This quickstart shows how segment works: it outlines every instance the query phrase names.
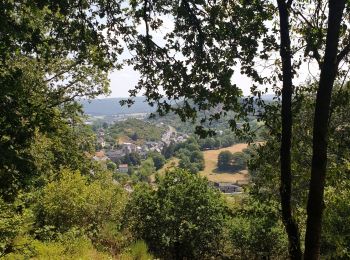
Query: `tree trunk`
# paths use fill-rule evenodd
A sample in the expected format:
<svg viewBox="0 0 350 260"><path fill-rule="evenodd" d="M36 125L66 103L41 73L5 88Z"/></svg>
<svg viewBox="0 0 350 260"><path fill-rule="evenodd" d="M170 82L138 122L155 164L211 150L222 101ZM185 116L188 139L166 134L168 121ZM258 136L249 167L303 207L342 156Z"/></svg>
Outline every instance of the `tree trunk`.
<svg viewBox="0 0 350 260"><path fill-rule="evenodd" d="M337 72L338 63L337 58L338 46L340 27L343 11L345 7L345 0L329 0L329 7L328 26L327 33L325 54L321 70L320 80L317 93L314 121L313 134L313 150L311 174L307 210L307 221L305 243L305 250L304 259L312 260L320 258L320 247L322 216L324 205L323 199L327 161L327 140L328 124L330 117L330 105L333 86Z"/></svg>
<svg viewBox="0 0 350 260"><path fill-rule="evenodd" d="M285 2L285 0L277 0L280 20L280 35L281 39L280 46L280 54L282 61L283 84L282 91L282 132L280 152L280 157L281 163L280 167L281 178L280 191L282 214L282 219L288 236L289 246L289 254L291 259L302 259L302 253L300 247L300 237L297 224L292 215L291 196L292 181L291 164L291 149L292 127L292 92L293 92L291 56L291 46L289 28L289 8Z"/></svg>

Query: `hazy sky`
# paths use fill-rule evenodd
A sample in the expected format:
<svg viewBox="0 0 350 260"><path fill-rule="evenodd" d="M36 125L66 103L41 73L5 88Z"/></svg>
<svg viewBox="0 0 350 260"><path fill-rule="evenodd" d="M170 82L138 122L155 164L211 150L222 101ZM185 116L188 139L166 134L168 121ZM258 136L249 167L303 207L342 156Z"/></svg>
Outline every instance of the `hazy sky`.
<svg viewBox="0 0 350 260"><path fill-rule="evenodd" d="M137 83L139 76L140 75L131 68L133 67L126 67L119 71L112 72L110 75L111 84L111 95L108 97L125 97L129 96L128 90L132 89ZM172 17L168 16L159 16L163 21L162 27L156 31L151 31L153 39L158 45L162 45L164 42L163 36L172 30L174 25ZM246 77L236 73L233 77L232 81L242 88L244 95L248 95L250 92L251 81ZM139 32L144 33L145 31L144 26L142 23L137 27ZM122 54L121 58L126 58L129 56L127 51ZM239 71L239 69L236 70Z"/></svg>
<svg viewBox="0 0 350 260"><path fill-rule="evenodd" d="M129 66L119 71L115 71L110 74L110 78L111 82L110 84L111 88L111 95L107 97L128 97L129 95L128 90L132 89L137 83L139 76L138 72L135 71ZM309 78L317 77L317 66L314 64L309 67L307 63L304 63L298 71L298 75L293 79L293 83L296 85L300 84L304 82ZM250 93L251 80L245 76L239 73L240 70L236 68L236 71L232 78L232 82L238 85L242 89L245 96L249 95ZM271 94L274 92L270 89L267 94ZM282 83L280 81L280 86Z"/></svg>
<svg viewBox="0 0 350 260"><path fill-rule="evenodd" d="M119 71L115 71L110 74L110 78L111 94L109 97L125 97L129 96L128 90L132 89L137 83L139 76L140 75L129 66L128 66ZM164 42L163 38L166 33L170 31L173 27L173 18L166 16L161 16L164 22L162 27L156 32L151 32L153 38L160 46ZM233 69L236 71L231 81L242 89L244 95L250 95L250 88L252 84L250 79L243 75L239 73L240 69L241 68L237 67ZM308 78L316 76L310 72L314 70L317 71L317 66L311 65L311 71L310 70L310 66L308 64L304 63L298 72L298 75L294 78L293 83L297 85L303 82ZM262 66L259 71L262 75L269 76L272 71L267 70ZM275 59L279 58L279 54L277 53L269 57L271 58L270 62L274 63ZM137 27L139 32L143 33L145 31L142 24ZM126 58L130 55L127 51L121 55L121 59ZM274 92L270 89L268 92L270 94Z"/></svg>
<svg viewBox="0 0 350 260"><path fill-rule="evenodd" d="M110 75L111 84L110 82L112 94L108 97L125 97L129 96L128 90L132 89L137 83L139 76L138 72L135 71L129 66L119 71L112 72ZM247 77L243 76L236 72L233 77L233 82L237 84L238 86L242 86L243 94L247 96L250 92L251 81Z"/></svg>

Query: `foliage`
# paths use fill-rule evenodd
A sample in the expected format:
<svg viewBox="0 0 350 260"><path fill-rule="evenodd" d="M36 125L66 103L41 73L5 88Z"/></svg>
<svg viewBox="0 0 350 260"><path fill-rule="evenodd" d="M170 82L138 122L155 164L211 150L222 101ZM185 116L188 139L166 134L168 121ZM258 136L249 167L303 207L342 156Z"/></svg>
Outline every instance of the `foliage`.
<svg viewBox="0 0 350 260"><path fill-rule="evenodd" d="M154 165L156 169L157 170L161 169L164 165L166 161L164 156L161 154L157 152L152 152L148 154L148 157L152 158Z"/></svg>
<svg viewBox="0 0 350 260"><path fill-rule="evenodd" d="M122 158L122 162L125 164L131 165L132 166L136 166L141 164L141 158L139 153L135 152L130 152L132 153L128 153Z"/></svg>
<svg viewBox="0 0 350 260"><path fill-rule="evenodd" d="M136 241L135 243L131 245L127 248L125 250L121 255L120 258L122 260L132 260L136 259L141 260L148 260L153 259L152 255L148 253L148 249L147 244L143 241Z"/></svg>
<svg viewBox="0 0 350 260"><path fill-rule="evenodd" d="M107 162L106 166L108 167L106 168L112 172L115 172L117 168L117 165L113 162L109 161L111 162Z"/></svg>
<svg viewBox="0 0 350 260"><path fill-rule="evenodd" d="M110 136L113 140L117 140L122 139L126 137L134 141L139 143L143 143L147 141L160 141L163 133L166 131L166 128L158 125L158 126L143 120L135 119L131 118L124 121L117 122L109 127L107 130L106 135Z"/></svg>
<svg viewBox="0 0 350 260"><path fill-rule="evenodd" d="M51 234L63 233L73 228L79 229L83 231L92 239L98 241L98 235L100 230L108 223L114 223L116 229L118 229L118 224L121 218L121 214L125 201L125 196L122 190L112 182L111 176L103 176L105 173L93 181L89 181L87 177L83 176L77 171L73 172L68 170L63 170L58 179L51 182L44 188L36 206L37 225L38 225L37 235L43 239L50 239Z"/></svg>
<svg viewBox="0 0 350 260"><path fill-rule="evenodd" d="M236 169L240 170L246 168L247 155L243 152L235 152L237 153L233 153L233 158L232 156L233 163L233 167Z"/></svg>
<svg viewBox="0 0 350 260"><path fill-rule="evenodd" d="M337 252L346 252L344 245L346 241L336 240L341 237L345 237L346 229L343 234L341 231L334 231L332 222L335 221L339 227L341 222L346 223L346 218L342 217L341 211L337 212L336 202L340 206L343 200L346 196L346 191L344 194L339 191L346 190L348 178L345 173L347 172L347 161L343 160L349 156L349 147L345 148L344 144L349 142L348 136L344 136L343 128L347 125L345 118L349 110L349 100L345 101L342 97L346 97L350 87L344 84L343 87L336 86L335 93L333 97L333 105L334 113L329 123L329 137L331 141L329 145L328 154L329 162L327 166L328 175L326 181L326 186L325 215L323 232L327 233L322 238L321 256L335 258L341 257ZM315 95L313 84L300 90L299 97L295 100L294 109L294 136L292 144L293 194L292 206L294 210L294 214L303 235L305 227L305 211L307 200L307 185L310 177L312 132L312 112L314 109L314 103ZM266 142L264 144L256 145L256 151L250 151L251 155L249 162L249 169L252 179L253 184L250 191L251 196L262 203L266 204L280 201L278 188L279 184L279 173L280 161L276 159L279 153L278 144L279 140L272 131L279 131L278 127L279 123L272 112L266 119L270 131L265 137ZM278 106L278 104L271 104L271 106ZM271 111L276 107L270 107ZM338 242L339 248L335 248ZM337 233L341 234L339 236L335 235ZM335 202L338 197L339 201Z"/></svg>
<svg viewBox="0 0 350 260"><path fill-rule="evenodd" d="M286 250L288 246L286 237L284 233L283 226L279 219L279 215L277 209L277 205L259 202L250 197L248 197L242 201L233 214L234 215L228 224L229 235L234 251L234 258L249 259L287 259Z"/></svg>
<svg viewBox="0 0 350 260"><path fill-rule="evenodd" d="M231 169L232 165L233 158L233 154L229 151L223 151L219 153L218 158L218 169L220 170L224 170Z"/></svg>
<svg viewBox="0 0 350 260"><path fill-rule="evenodd" d="M120 50L117 41L113 41L114 45L108 45L102 33L105 26L97 22L104 14L97 10L105 10L105 4L98 1L89 2L97 7L92 12L88 11L90 7L86 2L74 1L69 4L61 1L22 1L18 3L8 0L0 2L0 17L2 25L0 29L0 50L1 55L0 64L0 84L2 88L0 95L0 154L0 170L1 196L7 200L13 200L20 189L30 187L37 171L29 148L36 135L53 135L68 125L74 125L74 117L80 110L73 99L80 97L92 98L98 95L108 93L108 73L116 63L117 54Z"/></svg>
<svg viewBox="0 0 350 260"><path fill-rule="evenodd" d="M13 203L7 203L0 198L0 258L12 252L20 253L28 250L26 243L19 243L20 238L27 235L31 229L32 224L34 220L31 210L27 208L24 202L20 197Z"/></svg>
<svg viewBox="0 0 350 260"><path fill-rule="evenodd" d="M219 192L209 186L207 180L182 170L177 170L172 172L168 172L163 179L157 181L158 189L153 191L150 187L144 185L138 186L133 193L127 207L128 223L135 237L145 240L153 253L157 256L166 258L177 259L181 258L202 259L206 257L218 255L219 251L225 217L225 203Z"/></svg>
<svg viewBox="0 0 350 260"><path fill-rule="evenodd" d="M147 159L141 162L141 164L138 169L137 168L131 177L135 179L138 181L149 182L149 178L156 170L153 160L150 158Z"/></svg>
<svg viewBox="0 0 350 260"><path fill-rule="evenodd" d="M179 164L178 166L183 169L187 170L192 173L195 174L204 169L204 157L197 142L194 138L189 138L189 139L182 143L177 144L174 150L176 157L180 159Z"/></svg>
<svg viewBox="0 0 350 260"><path fill-rule="evenodd" d="M22 244L26 246L26 250L22 250L17 252L10 253L3 258L9 260L16 259L26 259L30 258L39 259L81 259L99 259L104 260L110 259L110 255L102 252L97 251L93 246L90 240L85 236L73 229L58 237L57 239L43 242L44 241L35 240L28 237L23 237L17 240L18 245L17 246Z"/></svg>
<svg viewBox="0 0 350 260"><path fill-rule="evenodd" d="M349 238L349 213L350 209L348 201L349 201L350 197L349 180L342 180L335 186L328 187L325 192L326 192L327 198L325 202L326 207L325 212L323 230L323 236L321 248L322 254L327 258L345 259L350 257ZM347 162L344 167L336 167L343 173L349 173L350 167L349 161Z"/></svg>

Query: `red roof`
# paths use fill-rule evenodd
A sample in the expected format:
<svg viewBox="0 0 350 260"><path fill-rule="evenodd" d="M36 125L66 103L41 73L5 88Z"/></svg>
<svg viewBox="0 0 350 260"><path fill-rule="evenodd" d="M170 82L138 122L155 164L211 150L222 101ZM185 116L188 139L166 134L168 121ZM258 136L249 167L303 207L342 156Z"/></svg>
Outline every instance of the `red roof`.
<svg viewBox="0 0 350 260"><path fill-rule="evenodd" d="M95 156L101 158L105 157L104 151L101 150L101 151L95 153Z"/></svg>

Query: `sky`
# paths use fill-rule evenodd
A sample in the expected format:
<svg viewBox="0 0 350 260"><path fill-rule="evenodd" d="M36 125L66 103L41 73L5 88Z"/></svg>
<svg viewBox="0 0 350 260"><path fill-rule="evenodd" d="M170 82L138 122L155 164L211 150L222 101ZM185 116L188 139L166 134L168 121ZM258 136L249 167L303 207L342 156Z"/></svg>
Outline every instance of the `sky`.
<svg viewBox="0 0 350 260"><path fill-rule="evenodd" d="M137 83L139 76L138 72L135 71L129 66L117 71L115 71L110 74L110 85L111 93L109 97L128 97L129 95L128 90L133 89L133 88Z"/></svg>
<svg viewBox="0 0 350 260"><path fill-rule="evenodd" d="M110 75L110 85L111 93L109 97L128 97L129 95L128 90L132 89L137 83L139 77L139 73L133 70L132 66L127 66L121 70L112 72ZM239 86L242 86L243 94L247 96L250 92L251 81L246 77L237 73L235 73L232 80Z"/></svg>
<svg viewBox="0 0 350 260"><path fill-rule="evenodd" d="M132 89L136 85L139 78L139 73L133 70L132 66L126 66L121 70L112 72L109 77L110 79L110 85L111 93L109 97L128 97L129 95L128 90ZM165 42L163 38L166 33L172 30L174 25L172 17L168 16L159 16L163 21L162 27L156 31L151 31L153 39L159 45ZM246 77L242 75L238 72L233 75L232 81L239 86L242 86L243 94L249 96L250 92L251 81ZM144 26L141 21L141 23L137 28L139 32L144 33L145 31ZM121 58L128 58L128 50L121 55ZM236 71L240 71L237 68Z"/></svg>
<svg viewBox="0 0 350 260"><path fill-rule="evenodd" d="M134 88L138 81L139 77L139 73L133 70L132 66L126 66L121 70L112 72L109 77L110 79L110 86L111 94L107 97L128 97L129 95L128 91ZM298 75L292 80L295 85L303 84L307 78L313 78L317 73L317 68L318 68L315 64L311 64L304 63L298 71ZM163 26L159 30L155 32L151 32L153 38L160 46L164 41L163 37L166 33L172 30L173 26L173 19L168 16L160 16L163 20ZM232 78L232 82L241 87L244 96L250 95L250 89L252 82L249 78L244 75L240 75L240 68L234 68L235 72ZM271 72L262 65L261 70L262 75L268 76ZM144 33L144 26L141 22L137 28L140 33ZM127 50L121 56L122 59L130 57ZM271 57L272 63L279 57L277 52L275 57ZM267 94L272 94L274 90L270 89Z"/></svg>

